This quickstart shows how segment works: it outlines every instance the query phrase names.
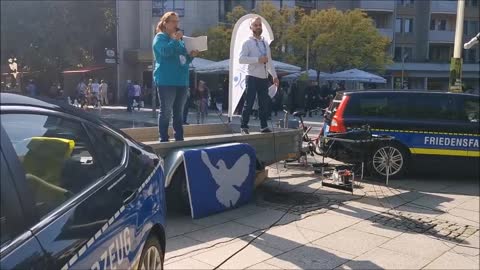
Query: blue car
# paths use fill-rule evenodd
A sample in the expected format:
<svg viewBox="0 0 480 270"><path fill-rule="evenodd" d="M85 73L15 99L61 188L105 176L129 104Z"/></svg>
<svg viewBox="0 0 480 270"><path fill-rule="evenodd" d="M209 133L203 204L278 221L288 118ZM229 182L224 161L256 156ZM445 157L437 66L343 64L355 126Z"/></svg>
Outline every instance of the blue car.
<svg viewBox="0 0 480 270"><path fill-rule="evenodd" d="M0 97L1 142L0 155L1 172L0 251L0 269L7 269L148 269L162 269L165 247L165 219L166 209L162 163L152 149L134 141L125 134L91 115L69 106L12 94L2 93Z"/></svg>

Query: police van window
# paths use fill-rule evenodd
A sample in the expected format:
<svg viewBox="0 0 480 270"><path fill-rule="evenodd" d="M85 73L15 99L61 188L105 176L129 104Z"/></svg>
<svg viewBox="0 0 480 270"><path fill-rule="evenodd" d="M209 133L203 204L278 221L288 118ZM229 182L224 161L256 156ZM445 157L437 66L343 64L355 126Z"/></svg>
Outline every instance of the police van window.
<svg viewBox="0 0 480 270"><path fill-rule="evenodd" d="M463 113L464 111L463 118L463 119L467 120L470 122L474 123L478 123L479 121L480 102L478 98L472 98L474 97L470 98L466 98L464 104Z"/></svg>
<svg viewBox="0 0 480 270"><path fill-rule="evenodd" d="M91 184L103 174L102 168L97 161L87 135L83 127L80 123L53 116L30 114L1 114L1 122L13 145L19 160L24 168L26 179L32 190L37 212L41 218Z"/></svg>
<svg viewBox="0 0 480 270"><path fill-rule="evenodd" d="M125 143L113 135L102 129L89 125L87 130L92 133L92 144L98 147L98 154L105 169L109 171L121 165L125 150Z"/></svg>
<svg viewBox="0 0 480 270"><path fill-rule="evenodd" d="M411 100L410 113L410 118L414 119L431 120L459 120L459 115L455 105L454 99L452 97L445 95L419 95Z"/></svg>

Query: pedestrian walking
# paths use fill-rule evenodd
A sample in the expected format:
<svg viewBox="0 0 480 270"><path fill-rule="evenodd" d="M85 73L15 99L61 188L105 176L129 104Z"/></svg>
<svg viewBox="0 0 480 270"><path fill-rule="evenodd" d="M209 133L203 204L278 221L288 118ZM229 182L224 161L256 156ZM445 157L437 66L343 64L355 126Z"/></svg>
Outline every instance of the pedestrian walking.
<svg viewBox="0 0 480 270"><path fill-rule="evenodd" d="M208 104L209 94L210 92L208 87L204 81L199 81L197 89L195 92L194 97L194 101L196 105L197 109L197 124L204 124L208 111Z"/></svg>
<svg viewBox="0 0 480 270"><path fill-rule="evenodd" d="M37 87L33 80L31 79L30 78L28 85L27 84L26 89L27 95L32 96L32 97L37 96Z"/></svg>
<svg viewBox="0 0 480 270"><path fill-rule="evenodd" d="M179 22L179 17L177 13L173 12L167 12L161 18L156 28L156 34L152 43L155 61L154 73L153 74L159 101L159 128L160 142L168 142L169 138L168 131L170 119L173 117L173 128L175 132L174 136L176 141L184 141L183 122L183 113L187 95L187 89L189 85L189 65L193 59L198 55L198 51L187 52L183 39L183 32L178 28Z"/></svg>
<svg viewBox="0 0 480 270"><path fill-rule="evenodd" d="M141 87L136 80L133 85L134 89L133 99L136 103L138 109L140 112L141 104L141 97L142 91Z"/></svg>
<svg viewBox="0 0 480 270"><path fill-rule="evenodd" d="M97 107L100 101L100 84L99 84L97 79L95 79L91 84L91 101L93 106L96 107Z"/></svg>
<svg viewBox="0 0 480 270"><path fill-rule="evenodd" d="M131 81L132 80L127 80L126 90L127 92L127 112L132 112L133 103L134 99L134 95L135 91L133 84Z"/></svg>
<svg viewBox="0 0 480 270"><path fill-rule="evenodd" d="M105 80L101 80L100 89L100 101L102 105L107 105L109 104L108 97L108 85Z"/></svg>

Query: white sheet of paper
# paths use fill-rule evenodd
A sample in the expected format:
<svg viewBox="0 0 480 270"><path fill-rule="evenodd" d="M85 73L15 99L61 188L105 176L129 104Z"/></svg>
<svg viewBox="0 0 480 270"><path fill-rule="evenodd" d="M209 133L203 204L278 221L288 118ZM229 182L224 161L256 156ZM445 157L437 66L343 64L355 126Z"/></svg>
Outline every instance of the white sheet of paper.
<svg viewBox="0 0 480 270"><path fill-rule="evenodd" d="M197 50L201 52L204 51L208 50L208 40L207 36L192 37L184 36L183 39L186 48L188 53L189 53L194 50Z"/></svg>
<svg viewBox="0 0 480 270"><path fill-rule="evenodd" d="M272 84L268 89L268 95L272 98L274 97L277 91L277 86L274 84Z"/></svg>

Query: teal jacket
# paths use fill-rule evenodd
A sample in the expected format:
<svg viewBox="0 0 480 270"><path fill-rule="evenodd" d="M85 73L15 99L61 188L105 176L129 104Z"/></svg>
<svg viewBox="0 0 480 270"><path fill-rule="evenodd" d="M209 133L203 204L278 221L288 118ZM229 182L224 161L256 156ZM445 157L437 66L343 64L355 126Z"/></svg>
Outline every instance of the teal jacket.
<svg viewBox="0 0 480 270"><path fill-rule="evenodd" d="M172 39L165 33L158 33L153 40L153 50L155 61L155 65L153 75L156 86L189 86L189 66L193 59L187 52L183 41Z"/></svg>

